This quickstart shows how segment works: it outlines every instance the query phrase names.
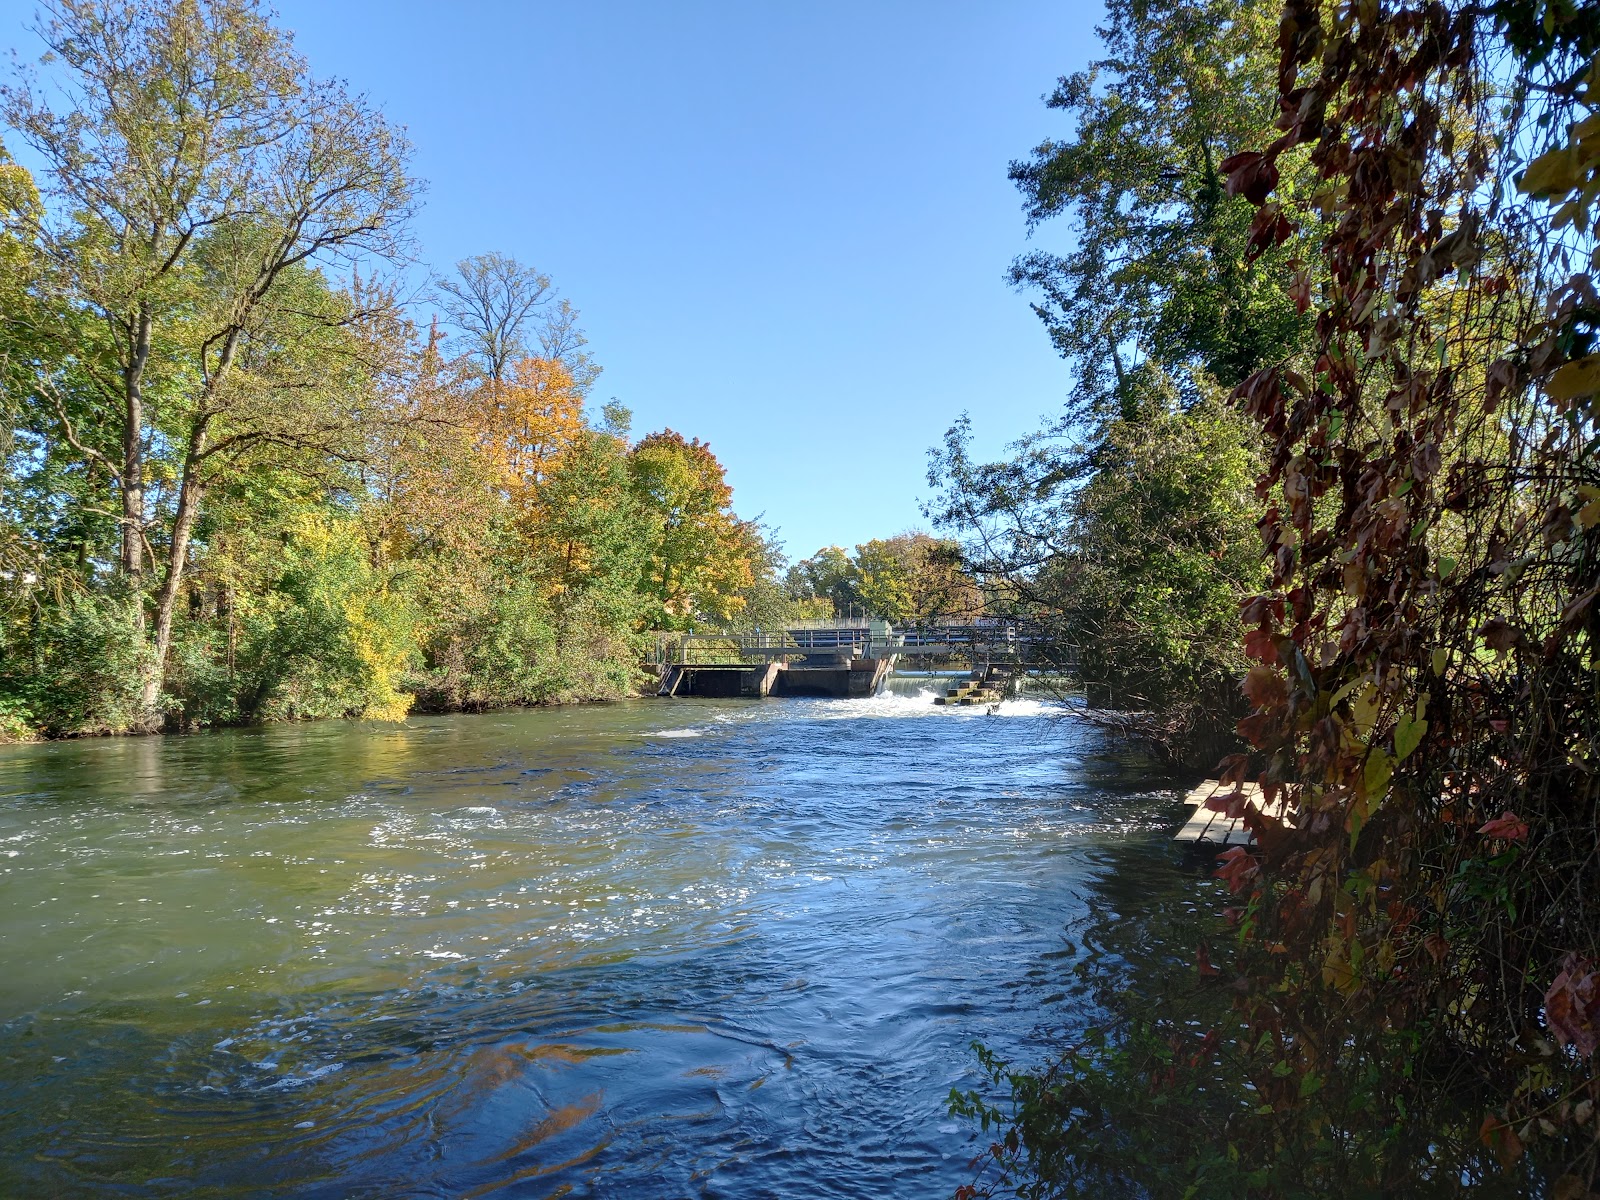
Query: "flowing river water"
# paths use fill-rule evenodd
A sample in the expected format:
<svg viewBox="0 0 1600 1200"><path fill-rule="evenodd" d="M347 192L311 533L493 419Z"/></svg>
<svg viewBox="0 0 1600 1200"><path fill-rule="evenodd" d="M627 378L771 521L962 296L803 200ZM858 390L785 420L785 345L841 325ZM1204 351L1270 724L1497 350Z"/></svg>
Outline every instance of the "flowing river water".
<svg viewBox="0 0 1600 1200"><path fill-rule="evenodd" d="M969 1178L979 1133L946 1113L948 1091L979 1083L971 1041L1032 1061L1048 1052L1047 1030L1083 1017L1094 959L1129 953L1126 911L1160 888L1189 886L1166 843L1178 809L1171 781L1109 747L1066 703L1008 701L998 715L933 707L926 681L896 679L893 692L870 700L660 701L412 720L398 726L330 722L177 738L91 741L0 749L0 1189L5 1197L943 1197Z"/></svg>

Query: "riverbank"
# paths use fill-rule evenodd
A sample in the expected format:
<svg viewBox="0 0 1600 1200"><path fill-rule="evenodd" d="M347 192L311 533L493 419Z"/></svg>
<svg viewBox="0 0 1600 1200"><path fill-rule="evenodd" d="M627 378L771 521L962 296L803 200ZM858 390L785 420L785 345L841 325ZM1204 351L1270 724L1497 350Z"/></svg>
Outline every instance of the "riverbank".
<svg viewBox="0 0 1600 1200"><path fill-rule="evenodd" d="M101 726L49 732L30 727L24 717L0 709L0 746L78 740L183 736L212 732L259 729L280 725L296 725L318 722L373 722L400 724L413 717L429 716L474 715L610 703L655 697L654 683L641 680L637 691L589 696L577 696L521 703L476 706L463 704L453 707L410 707L401 715L369 716L362 714L291 714L246 720L182 723L180 714L170 714L159 728L142 728L130 725L118 728Z"/></svg>

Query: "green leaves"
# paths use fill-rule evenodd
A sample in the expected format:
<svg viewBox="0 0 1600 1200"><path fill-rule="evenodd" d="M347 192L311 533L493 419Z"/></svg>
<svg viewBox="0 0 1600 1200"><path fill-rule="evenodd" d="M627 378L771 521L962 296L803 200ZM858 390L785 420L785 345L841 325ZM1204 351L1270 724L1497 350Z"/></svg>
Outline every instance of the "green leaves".
<svg viewBox="0 0 1600 1200"><path fill-rule="evenodd" d="M1418 696L1415 715L1402 713L1397 720L1393 736L1395 759L1397 763L1405 760L1420 744L1428 729L1428 722L1423 716L1428 700L1426 693Z"/></svg>

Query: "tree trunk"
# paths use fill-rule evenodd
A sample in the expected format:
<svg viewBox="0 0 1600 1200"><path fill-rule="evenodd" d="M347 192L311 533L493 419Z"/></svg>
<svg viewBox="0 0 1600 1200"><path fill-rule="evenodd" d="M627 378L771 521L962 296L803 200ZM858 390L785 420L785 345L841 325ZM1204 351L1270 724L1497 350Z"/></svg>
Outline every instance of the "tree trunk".
<svg viewBox="0 0 1600 1200"><path fill-rule="evenodd" d="M124 373L124 418L121 479L122 523L121 570L136 597L141 590L144 568L143 537L145 511L142 465L143 447L142 379L150 352L151 318L147 310L142 307L137 315L131 352ZM140 633L144 627L144 611L142 602L134 606Z"/></svg>
<svg viewBox="0 0 1600 1200"><path fill-rule="evenodd" d="M186 466L180 490L167 567L156 602L153 658L142 683L139 707L141 724L147 730L154 730L161 722L159 705L172 637L173 619L186 565L188 547L204 494L204 488L195 477L193 463Z"/></svg>

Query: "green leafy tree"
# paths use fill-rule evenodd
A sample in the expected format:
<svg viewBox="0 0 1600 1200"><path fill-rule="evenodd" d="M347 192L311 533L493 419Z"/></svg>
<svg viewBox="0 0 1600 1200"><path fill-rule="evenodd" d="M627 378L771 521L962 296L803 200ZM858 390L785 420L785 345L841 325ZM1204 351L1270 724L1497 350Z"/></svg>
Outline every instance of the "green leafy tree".
<svg viewBox="0 0 1600 1200"><path fill-rule="evenodd" d="M724 469L706 444L669 430L646 436L628 454L635 492L652 525L642 591L653 600L654 619L663 628L683 627L698 620L726 621L742 609L742 592L751 582L755 543L731 508L732 488L726 483Z"/></svg>
<svg viewBox="0 0 1600 1200"><path fill-rule="evenodd" d="M248 457L273 447L339 449L351 426L348 390L323 387L330 374L347 384L354 343L344 331L366 318L352 296L306 305L318 264L391 255L414 200L405 140L370 105L313 76L253 0L186 0L163 6L61 0L39 31L56 63L57 87L49 91L22 75L0 90L0 116L45 161L42 210L14 214L18 233L44 264L39 286L86 320L76 351L86 394L65 394L59 376L41 376L32 390L57 439L102 473L121 511L120 571L134 595L145 595L148 573L156 578L149 606L153 647L141 685L141 724L155 721L190 545L207 493Z"/></svg>
<svg viewBox="0 0 1600 1200"><path fill-rule="evenodd" d="M1226 420L1209 400L1264 363L1291 356L1305 343L1312 280L1298 257L1312 236L1311 226L1262 219L1245 197L1231 194L1220 165L1255 128L1277 86L1271 50L1279 19L1275 3L1213 0L1112 1L1101 31L1107 55L1087 71L1061 79L1047 103L1073 120L1070 137L1045 142L1012 169L1033 226L1060 220L1072 229L1075 248L1064 256L1038 251L1016 261L1010 278L1039 295L1035 308L1074 373L1074 388L1060 416L1014 446L1008 458L986 464L972 458L970 421L961 419L930 458L930 483L940 491L929 512L938 527L959 535L971 570L1019 613L1052 629L1060 646L1073 648L1092 699L1147 712L1144 730L1178 758L1210 766L1242 703L1222 681L1238 671L1237 630L1226 610L1256 582L1258 572L1245 551L1257 506L1241 482L1252 474L1260 437L1245 423ZM1176 485L1189 470L1220 482L1216 492ZM1286 187L1304 167L1291 155L1283 161Z"/></svg>
<svg viewBox="0 0 1600 1200"><path fill-rule="evenodd" d="M904 625L941 620L965 620L982 614L984 599L962 565L959 544L947 539L936 539L924 533L910 532L888 539L875 539L857 546L852 566L862 604L870 614Z"/></svg>
<svg viewBox="0 0 1600 1200"><path fill-rule="evenodd" d="M790 567L785 580L787 589L797 600L827 602L831 615L844 616L851 610L864 607L855 565L847 551L838 546L829 546Z"/></svg>

